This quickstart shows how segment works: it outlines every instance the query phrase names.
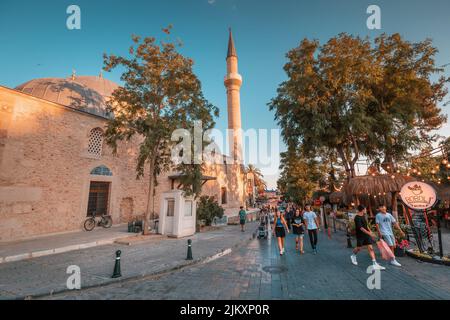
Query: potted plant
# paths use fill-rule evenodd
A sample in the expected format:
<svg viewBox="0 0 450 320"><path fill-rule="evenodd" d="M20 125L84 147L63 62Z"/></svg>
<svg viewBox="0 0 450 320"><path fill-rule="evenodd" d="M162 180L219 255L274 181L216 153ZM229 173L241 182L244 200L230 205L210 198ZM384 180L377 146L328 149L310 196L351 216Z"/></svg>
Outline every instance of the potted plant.
<svg viewBox="0 0 450 320"><path fill-rule="evenodd" d="M395 257L396 256L403 257L405 254L406 249L409 247L409 243L408 240L404 239L402 241L397 243L397 245L394 250Z"/></svg>
<svg viewBox="0 0 450 320"><path fill-rule="evenodd" d="M206 226L211 226L212 221L215 217L222 218L224 214L224 210L217 202L214 197L202 196L199 200L197 207L197 232L201 232L201 229Z"/></svg>
<svg viewBox="0 0 450 320"><path fill-rule="evenodd" d="M356 234L356 230L354 221L349 221L347 226L348 228L348 230L351 236L355 236Z"/></svg>

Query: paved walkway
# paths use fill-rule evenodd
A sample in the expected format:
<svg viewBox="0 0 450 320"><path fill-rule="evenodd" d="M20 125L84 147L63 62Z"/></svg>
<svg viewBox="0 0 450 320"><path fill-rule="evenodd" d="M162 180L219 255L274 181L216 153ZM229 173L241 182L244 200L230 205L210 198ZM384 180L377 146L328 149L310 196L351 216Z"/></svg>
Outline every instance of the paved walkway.
<svg viewBox="0 0 450 320"><path fill-rule="evenodd" d="M253 240L231 254L206 264L197 265L163 276L121 283L103 287L67 293L53 297L53 299L192 299L196 300L217 299L242 299L246 300L269 299L355 299L359 300L410 299L424 300L439 299L450 299L450 267L418 262L409 257L399 258L404 267L399 268L388 265L383 261L379 262L388 268L381 273L381 290L369 290L366 284L368 276L366 269L371 262L366 252L361 252L358 257L359 265L354 267L350 261L351 249L346 248L345 233L333 234L333 239L328 239L322 232L319 238L318 255L312 255L308 242L305 243L306 254L295 253L292 235L288 236L286 256L280 257L274 240Z"/></svg>
<svg viewBox="0 0 450 320"><path fill-rule="evenodd" d="M119 225L108 229L101 228L97 228L90 232L82 231L54 235L13 242L4 243L0 243L0 263L23 260L48 255L82 249L107 244L111 244L118 239L134 235L127 232L127 225Z"/></svg>
<svg viewBox="0 0 450 320"><path fill-rule="evenodd" d="M441 228L441 232L443 251L444 255L450 257L450 230L446 228ZM433 246L438 253L439 251L438 234L436 230L433 230Z"/></svg>
<svg viewBox="0 0 450 320"><path fill-rule="evenodd" d="M43 295L66 290L66 281L69 276L66 272L68 266L73 265L79 266L81 270L81 284L83 288L103 285L132 278L137 278L176 269L194 263L229 252L240 245L246 244L257 227L256 223L249 223L245 232L240 232L240 226L225 226L213 231L197 234L191 237L194 261L186 261L187 247L186 239L175 239L156 236L153 241L129 246L113 243L115 244L106 245L19 261L4 263L0 264L0 299L21 298L32 296ZM116 279L110 279L114 268L115 250L122 250L121 262L122 278Z"/></svg>

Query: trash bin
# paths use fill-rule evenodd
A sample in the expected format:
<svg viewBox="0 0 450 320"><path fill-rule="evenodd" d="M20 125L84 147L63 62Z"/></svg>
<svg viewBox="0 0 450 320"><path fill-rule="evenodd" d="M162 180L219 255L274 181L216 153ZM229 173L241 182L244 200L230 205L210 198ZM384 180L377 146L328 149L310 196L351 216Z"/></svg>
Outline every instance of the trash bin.
<svg viewBox="0 0 450 320"><path fill-rule="evenodd" d="M128 225L128 232L134 233L138 233L142 232L143 228L143 222L142 220L138 220L138 221L129 222Z"/></svg>

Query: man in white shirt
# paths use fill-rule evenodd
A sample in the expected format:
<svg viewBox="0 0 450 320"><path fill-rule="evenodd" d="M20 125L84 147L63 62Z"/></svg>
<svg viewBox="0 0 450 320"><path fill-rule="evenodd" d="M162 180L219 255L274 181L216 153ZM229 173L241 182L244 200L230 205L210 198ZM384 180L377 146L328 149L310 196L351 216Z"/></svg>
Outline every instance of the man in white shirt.
<svg viewBox="0 0 450 320"><path fill-rule="evenodd" d="M303 218L305 222L308 232L308 234L313 251L314 254L317 254L317 250L318 232L319 228L317 227L320 225L319 220L315 212L311 210L311 206L307 205L305 208L305 212L303 214Z"/></svg>
<svg viewBox="0 0 450 320"><path fill-rule="evenodd" d="M393 215L387 212L386 206L382 205L378 208L379 213L377 214L375 219L378 232L380 236L388 245L394 254L396 242L392 227L393 224L400 232L403 237L405 236L404 232L403 232L398 223ZM390 263L395 266L401 267L401 265L394 257Z"/></svg>

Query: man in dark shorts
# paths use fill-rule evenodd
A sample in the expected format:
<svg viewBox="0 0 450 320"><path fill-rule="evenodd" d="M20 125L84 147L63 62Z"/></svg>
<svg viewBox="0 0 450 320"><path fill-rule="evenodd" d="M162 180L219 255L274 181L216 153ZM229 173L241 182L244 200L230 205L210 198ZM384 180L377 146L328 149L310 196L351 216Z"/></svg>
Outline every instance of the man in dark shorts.
<svg viewBox="0 0 450 320"><path fill-rule="evenodd" d="M369 255L371 257L374 269L385 270L385 268L378 264L376 260L374 251L372 245L376 236L376 235L371 232L368 227L366 217L365 219L366 209L364 206L360 205L358 207L358 212L354 219L356 235L357 243L357 247L353 250L353 254L351 256L351 260L354 265L358 265L356 256L358 252L362 250L363 247L367 247Z"/></svg>
<svg viewBox="0 0 450 320"><path fill-rule="evenodd" d="M246 221L246 212L243 207L242 205L240 208L239 214L241 229L242 232L246 231L244 229L244 228Z"/></svg>

